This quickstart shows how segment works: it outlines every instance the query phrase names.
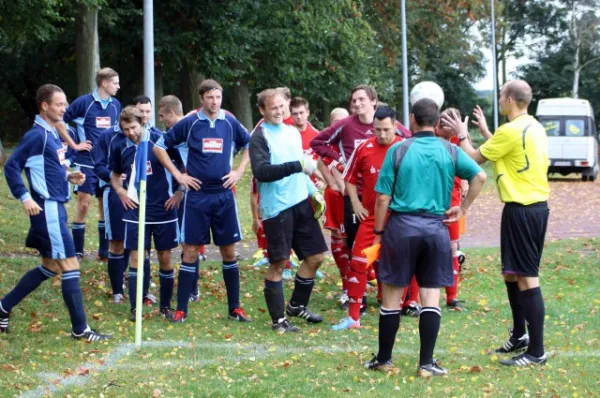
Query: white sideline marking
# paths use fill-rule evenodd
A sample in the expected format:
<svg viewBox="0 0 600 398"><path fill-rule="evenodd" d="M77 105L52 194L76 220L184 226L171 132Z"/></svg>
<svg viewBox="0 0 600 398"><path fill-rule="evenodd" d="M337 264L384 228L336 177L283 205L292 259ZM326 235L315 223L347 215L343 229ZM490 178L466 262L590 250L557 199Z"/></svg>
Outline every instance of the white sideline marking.
<svg viewBox="0 0 600 398"><path fill-rule="evenodd" d="M234 359L238 361L256 361L260 358L311 351L329 354L364 351L368 352L369 346L318 346L302 347L280 346L260 344L224 343L209 342L193 343L182 341L148 341L143 343L143 348L152 347L162 348L171 347L178 347L182 348L224 350L219 356L229 360ZM80 386L89 382L90 376L78 376L74 375L64 376L60 373L42 372L37 376L46 382L33 390L21 394L22 397L43 397L50 393L56 393L66 387L75 385ZM78 365L90 370L90 374L103 371L112 368L133 370L137 369L148 368L148 364L118 364L119 360L135 350L135 344L120 344L115 351L107 353L102 365L91 362ZM160 364L161 368L165 367L186 366L195 366L202 367L219 362L221 359L214 358L206 360L166 360ZM569 351L549 351L547 356L582 357L600 357L600 351L577 352ZM436 350L436 354L451 355L462 355L474 357L483 356L480 351L456 351L451 353L447 350ZM412 349L398 347L394 349L394 354L414 356L418 355L418 348ZM238 354L239 350L244 352Z"/></svg>

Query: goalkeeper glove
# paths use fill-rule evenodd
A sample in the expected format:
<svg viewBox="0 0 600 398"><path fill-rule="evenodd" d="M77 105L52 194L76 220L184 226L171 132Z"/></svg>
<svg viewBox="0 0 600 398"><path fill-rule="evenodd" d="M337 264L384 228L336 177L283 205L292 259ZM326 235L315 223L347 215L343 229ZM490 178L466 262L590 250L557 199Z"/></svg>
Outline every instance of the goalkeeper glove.
<svg viewBox="0 0 600 398"><path fill-rule="evenodd" d="M320 191L316 191L311 195L310 200L310 202L314 212L314 215L315 219L319 219L323 214L325 210L326 206L324 198Z"/></svg>
<svg viewBox="0 0 600 398"><path fill-rule="evenodd" d="M317 167L317 162L311 157L306 157L300 161L302 168L302 172L303 172L308 175L312 175L315 171Z"/></svg>

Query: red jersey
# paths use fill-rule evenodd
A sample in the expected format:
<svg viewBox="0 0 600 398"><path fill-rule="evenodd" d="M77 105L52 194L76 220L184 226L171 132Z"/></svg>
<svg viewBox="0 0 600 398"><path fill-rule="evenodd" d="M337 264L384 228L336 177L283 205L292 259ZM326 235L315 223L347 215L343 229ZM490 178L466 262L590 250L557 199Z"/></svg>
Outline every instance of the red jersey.
<svg viewBox="0 0 600 398"><path fill-rule="evenodd" d="M396 134L393 141L388 145L383 145L379 144L376 137L371 138L360 144L354 152L343 175L345 181L357 186L362 182L362 204L369 213L369 217L374 217L376 197L375 187L385 157L389 148L395 143L404 139Z"/></svg>
<svg viewBox="0 0 600 398"><path fill-rule="evenodd" d="M459 206L461 203L461 180L460 178L455 176L453 188L451 198L451 207L455 206ZM455 136L450 139L451 144L459 145L459 141L458 137Z"/></svg>

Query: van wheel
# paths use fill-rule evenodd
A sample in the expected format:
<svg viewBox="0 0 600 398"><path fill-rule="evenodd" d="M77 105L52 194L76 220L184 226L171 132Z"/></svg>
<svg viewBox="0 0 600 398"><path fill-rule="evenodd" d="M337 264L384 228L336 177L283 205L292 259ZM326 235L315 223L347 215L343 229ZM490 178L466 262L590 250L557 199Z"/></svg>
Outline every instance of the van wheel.
<svg viewBox="0 0 600 398"><path fill-rule="evenodd" d="M588 181L588 175L584 174L582 176L582 181L584 182Z"/></svg>

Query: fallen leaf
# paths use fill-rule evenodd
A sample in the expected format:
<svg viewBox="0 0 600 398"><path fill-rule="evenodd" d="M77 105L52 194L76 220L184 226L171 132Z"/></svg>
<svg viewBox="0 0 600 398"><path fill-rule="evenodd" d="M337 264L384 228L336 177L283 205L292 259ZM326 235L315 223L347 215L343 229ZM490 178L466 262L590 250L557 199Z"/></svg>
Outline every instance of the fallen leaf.
<svg viewBox="0 0 600 398"><path fill-rule="evenodd" d="M20 370L14 365L10 364L3 364L2 367L3 370L17 372Z"/></svg>
<svg viewBox="0 0 600 398"><path fill-rule="evenodd" d="M475 365L470 368L468 372L471 373L479 373L483 371L483 368L481 366L477 365Z"/></svg>
<svg viewBox="0 0 600 398"><path fill-rule="evenodd" d="M103 307L103 303L99 300L96 300L94 303L95 306L99 307Z"/></svg>
<svg viewBox="0 0 600 398"><path fill-rule="evenodd" d="M266 310L262 308L258 308L258 311L262 313L265 313L266 311Z"/></svg>
<svg viewBox="0 0 600 398"><path fill-rule="evenodd" d="M85 376L89 374L90 372L90 370L89 369L82 366L80 366L76 368L75 373L76 375L81 376Z"/></svg>
<svg viewBox="0 0 600 398"><path fill-rule="evenodd" d="M152 398L157 398L162 396L162 394L161 390L158 389L154 389L152 394Z"/></svg>
<svg viewBox="0 0 600 398"><path fill-rule="evenodd" d="M229 340L233 338L233 334L227 334L222 337L226 340Z"/></svg>

